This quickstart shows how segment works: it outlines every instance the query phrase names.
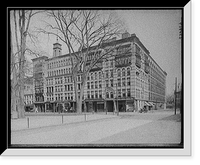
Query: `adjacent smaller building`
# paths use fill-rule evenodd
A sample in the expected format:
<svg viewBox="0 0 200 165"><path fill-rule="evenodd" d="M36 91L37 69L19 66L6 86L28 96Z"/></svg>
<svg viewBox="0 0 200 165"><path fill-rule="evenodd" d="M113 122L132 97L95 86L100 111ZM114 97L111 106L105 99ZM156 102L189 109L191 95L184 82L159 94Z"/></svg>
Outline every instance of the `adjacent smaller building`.
<svg viewBox="0 0 200 165"><path fill-rule="evenodd" d="M27 77L24 82L24 98L25 110L27 111L33 108L33 77Z"/></svg>

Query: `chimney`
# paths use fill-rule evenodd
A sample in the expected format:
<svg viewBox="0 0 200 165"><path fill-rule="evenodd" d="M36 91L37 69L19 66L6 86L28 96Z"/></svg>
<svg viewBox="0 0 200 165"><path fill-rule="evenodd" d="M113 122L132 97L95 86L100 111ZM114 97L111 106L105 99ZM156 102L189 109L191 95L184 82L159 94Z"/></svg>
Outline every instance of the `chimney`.
<svg viewBox="0 0 200 165"><path fill-rule="evenodd" d="M129 34L126 30L122 35L122 39L130 37L130 32Z"/></svg>
<svg viewBox="0 0 200 165"><path fill-rule="evenodd" d="M134 33L130 35L132 36L130 37L135 36L137 35Z"/></svg>

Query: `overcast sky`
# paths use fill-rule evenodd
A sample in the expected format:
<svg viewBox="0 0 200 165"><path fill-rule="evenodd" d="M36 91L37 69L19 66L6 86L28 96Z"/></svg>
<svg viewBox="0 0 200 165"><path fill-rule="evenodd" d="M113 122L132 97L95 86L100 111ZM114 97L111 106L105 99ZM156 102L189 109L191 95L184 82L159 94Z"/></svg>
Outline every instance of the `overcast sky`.
<svg viewBox="0 0 200 165"><path fill-rule="evenodd" d="M179 38L179 24L181 21L181 10L116 10L117 16L122 19L126 26L129 33L135 33L140 40L150 52L150 54L163 70L167 72L167 77L166 82L167 88L166 90L167 94L172 93L174 89L175 83L175 77L177 77L179 82L181 82L181 45L180 47L181 41ZM53 54L53 45L56 41L56 37L52 36L47 36L41 35L39 39L39 48L43 51L47 53L51 58ZM45 20L45 16L39 15L34 17L31 23L31 27L44 26L43 20ZM68 52L63 46L62 55Z"/></svg>
<svg viewBox="0 0 200 165"><path fill-rule="evenodd" d="M129 10L127 11L118 11L119 16L124 19L128 27L128 31L131 33L135 33L139 38L140 40L150 52L150 54L161 67L161 68L167 72L167 77L166 81L167 89L167 93L171 93L174 89L175 83L175 77L177 77L179 82L181 82L181 41L179 38L179 24L181 21L181 10Z"/></svg>

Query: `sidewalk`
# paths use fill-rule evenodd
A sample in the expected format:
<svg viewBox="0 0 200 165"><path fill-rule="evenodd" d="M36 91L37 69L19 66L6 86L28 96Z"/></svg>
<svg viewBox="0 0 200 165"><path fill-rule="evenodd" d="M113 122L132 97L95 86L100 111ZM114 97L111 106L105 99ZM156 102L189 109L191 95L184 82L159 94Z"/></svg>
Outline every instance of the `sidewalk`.
<svg viewBox="0 0 200 165"><path fill-rule="evenodd" d="M26 114L26 117L22 119L12 119L11 122L11 131L14 131L26 129L37 128L51 126L66 124L83 122L88 121L98 120L112 118L118 117L115 115L112 114L114 113L109 113L106 115L105 113L93 114L89 113L83 114L63 114L55 113L57 114L47 113L29 113L31 114Z"/></svg>
<svg viewBox="0 0 200 165"><path fill-rule="evenodd" d="M121 144L125 144L135 146L139 145L148 146L168 146L173 145L177 146L180 144L181 140L181 114L176 114L178 115L174 115L162 118L143 125L141 125L138 127L134 127L130 129L101 139L96 141L91 142L97 145L99 144L110 145L115 145L120 146Z"/></svg>
<svg viewBox="0 0 200 165"><path fill-rule="evenodd" d="M97 145L102 144L118 144L151 143L155 142L158 143L176 143L180 141L180 134L181 130L180 128L181 122L175 121L181 117L174 117L173 112L157 111L156 112L150 113L141 114L137 113L131 115L126 113L123 114L122 112L120 116L112 115L108 115L110 118L105 119L106 114L101 116L95 115L90 115L87 117L95 117L101 120L88 120L88 122L79 122L75 124L65 124L54 126L45 127L33 129L28 129L16 131L11 131L11 144L38 145L45 145L49 146L54 145L58 146L61 145L67 146L80 145L86 145L93 144Z"/></svg>

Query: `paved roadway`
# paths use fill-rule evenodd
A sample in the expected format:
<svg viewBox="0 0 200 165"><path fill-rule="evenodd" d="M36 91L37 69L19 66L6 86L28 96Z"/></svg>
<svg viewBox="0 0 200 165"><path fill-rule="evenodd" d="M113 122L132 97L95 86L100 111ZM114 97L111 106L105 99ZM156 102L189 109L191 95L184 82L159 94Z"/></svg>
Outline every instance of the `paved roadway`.
<svg viewBox="0 0 200 165"><path fill-rule="evenodd" d="M86 145L113 145L120 144L124 145L129 144L161 144L170 143L172 144L181 142L181 128L180 115L173 116L174 112L165 110L156 111L147 113L120 113L120 116L112 118L107 118L100 120L85 121L83 122L51 126L47 127L28 129L24 130L12 131L11 134L11 144L27 145L40 146L45 145L49 146L54 145L58 146L62 145L67 146Z"/></svg>

